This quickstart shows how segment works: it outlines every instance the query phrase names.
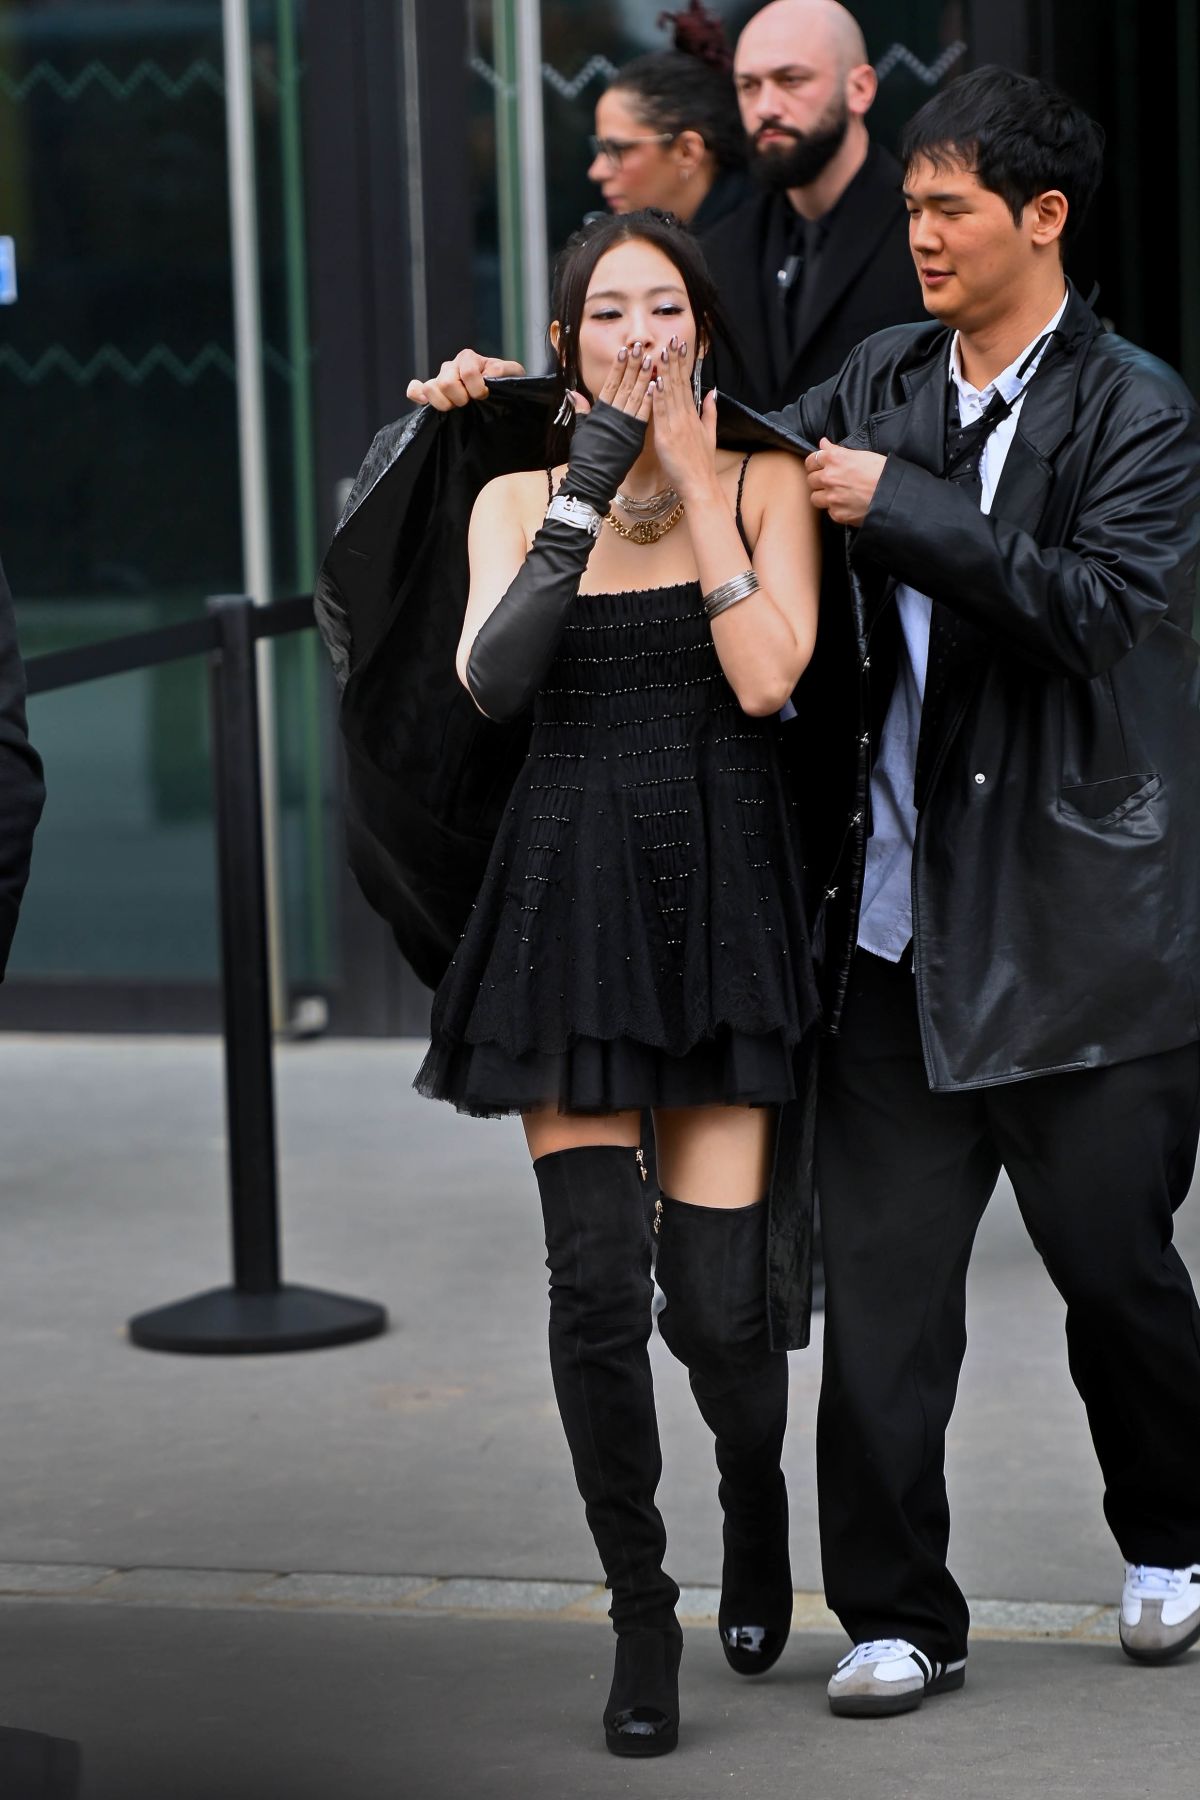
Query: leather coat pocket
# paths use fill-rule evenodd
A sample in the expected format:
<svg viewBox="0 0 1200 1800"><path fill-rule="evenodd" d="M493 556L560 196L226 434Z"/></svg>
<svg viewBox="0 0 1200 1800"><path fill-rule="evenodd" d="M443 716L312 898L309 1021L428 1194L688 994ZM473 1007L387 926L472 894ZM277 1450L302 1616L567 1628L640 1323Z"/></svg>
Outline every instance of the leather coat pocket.
<svg viewBox="0 0 1200 1800"><path fill-rule="evenodd" d="M1115 825L1153 798L1161 788L1161 776L1142 772L1124 775L1096 782L1063 787L1060 792L1060 810L1075 813L1100 826Z"/></svg>

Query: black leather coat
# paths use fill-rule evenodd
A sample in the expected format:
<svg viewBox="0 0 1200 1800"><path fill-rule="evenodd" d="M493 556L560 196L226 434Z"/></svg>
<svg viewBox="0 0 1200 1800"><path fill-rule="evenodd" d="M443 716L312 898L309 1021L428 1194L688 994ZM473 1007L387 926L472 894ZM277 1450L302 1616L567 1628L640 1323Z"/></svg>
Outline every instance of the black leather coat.
<svg viewBox="0 0 1200 1800"><path fill-rule="evenodd" d="M886 709L895 584L906 581L967 621L972 655L957 676L915 838L913 908L918 1004L929 1081L935 1090L966 1089L1133 1059L1200 1038L1200 668L1192 628L1200 547L1200 413L1175 372L1101 326L1073 289L1063 321L1028 389L990 515L940 476L950 334L936 324L894 328L863 343L838 375L771 419L784 429L885 453L888 461L863 528L849 534L852 619L806 674L799 690L814 840L825 846L827 996L834 1026L855 938L869 816L870 750Z"/></svg>

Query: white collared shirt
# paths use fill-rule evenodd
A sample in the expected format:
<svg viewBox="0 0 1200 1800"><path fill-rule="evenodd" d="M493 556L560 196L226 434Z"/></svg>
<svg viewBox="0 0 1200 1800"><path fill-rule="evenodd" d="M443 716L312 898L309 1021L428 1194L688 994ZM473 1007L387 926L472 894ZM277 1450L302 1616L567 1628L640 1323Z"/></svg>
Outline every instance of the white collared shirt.
<svg viewBox="0 0 1200 1800"><path fill-rule="evenodd" d="M871 778L872 837L868 840L858 938L860 948L897 963L912 937L911 871L917 816L913 800L916 755L927 667L932 601L910 586L899 585L895 597L901 629L901 646L895 684ZM949 352L949 375L958 393L960 424L970 425L980 418L997 392L1012 406L986 438L980 460L981 511L989 514L1029 383L1037 372L1049 338L1063 317L1067 294L1049 322L983 390L976 389L961 374L958 332L954 333ZM1036 347L1038 353L1024 366Z"/></svg>

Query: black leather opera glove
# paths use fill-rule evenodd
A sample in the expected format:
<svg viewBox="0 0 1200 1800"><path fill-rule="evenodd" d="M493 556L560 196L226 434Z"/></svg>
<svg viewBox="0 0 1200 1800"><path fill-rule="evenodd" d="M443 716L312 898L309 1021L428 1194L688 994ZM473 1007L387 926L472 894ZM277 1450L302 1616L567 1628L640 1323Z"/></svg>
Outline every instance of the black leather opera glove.
<svg viewBox="0 0 1200 1800"><path fill-rule="evenodd" d="M619 485L640 452L645 438L646 423L605 403L599 403L575 425L566 474L517 576L475 637L467 664L467 686L478 707L491 719L504 723L530 705L552 662L570 606L604 518Z"/></svg>

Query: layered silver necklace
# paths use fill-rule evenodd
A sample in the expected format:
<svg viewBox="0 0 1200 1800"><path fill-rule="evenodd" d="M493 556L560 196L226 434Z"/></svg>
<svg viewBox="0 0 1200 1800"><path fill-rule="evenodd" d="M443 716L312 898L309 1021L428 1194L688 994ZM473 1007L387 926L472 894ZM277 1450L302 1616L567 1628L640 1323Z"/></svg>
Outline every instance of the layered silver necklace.
<svg viewBox="0 0 1200 1800"><path fill-rule="evenodd" d="M615 496L615 503L631 521L658 522L667 516L679 502L680 496L673 486L669 485L657 493L641 499L630 496L619 490Z"/></svg>
<svg viewBox="0 0 1200 1800"><path fill-rule="evenodd" d="M669 486L659 492L644 499L637 499L618 491L607 515L607 522L621 536L643 546L655 543L675 526L683 516L684 507L677 490Z"/></svg>

